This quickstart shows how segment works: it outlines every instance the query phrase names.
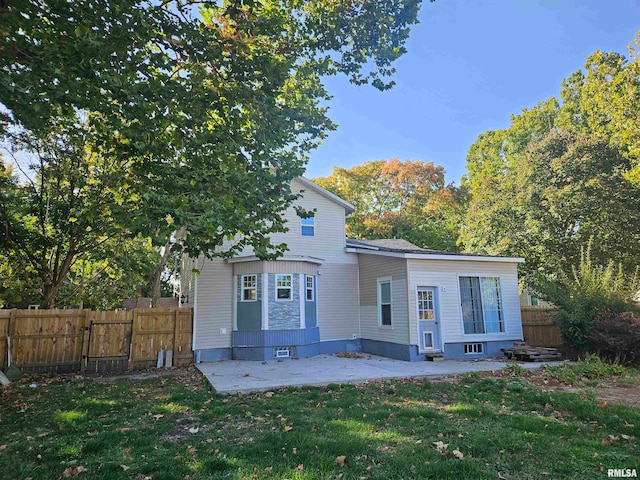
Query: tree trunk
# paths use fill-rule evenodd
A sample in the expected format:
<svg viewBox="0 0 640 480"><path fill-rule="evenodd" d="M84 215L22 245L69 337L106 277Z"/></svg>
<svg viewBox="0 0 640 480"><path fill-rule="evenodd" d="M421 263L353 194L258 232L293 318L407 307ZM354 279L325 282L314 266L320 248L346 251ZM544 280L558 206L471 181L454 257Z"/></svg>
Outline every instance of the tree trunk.
<svg viewBox="0 0 640 480"><path fill-rule="evenodd" d="M158 307L159 300L161 293L161 277L168 261L170 255L172 242L170 238L165 245L162 257L160 261L149 278L148 287L152 300L152 307L154 308Z"/></svg>

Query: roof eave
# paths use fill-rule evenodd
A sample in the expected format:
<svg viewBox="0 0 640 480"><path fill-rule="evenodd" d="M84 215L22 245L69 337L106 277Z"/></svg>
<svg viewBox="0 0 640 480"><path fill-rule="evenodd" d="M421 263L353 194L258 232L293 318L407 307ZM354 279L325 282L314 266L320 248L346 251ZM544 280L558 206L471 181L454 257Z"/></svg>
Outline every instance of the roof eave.
<svg viewBox="0 0 640 480"><path fill-rule="evenodd" d="M408 259L437 260L454 261L474 261L487 262L510 263L525 263L524 258L518 257L486 256L481 256L458 254L452 254L414 253L395 252L363 249L356 247L347 247L346 251L350 253L358 253Z"/></svg>

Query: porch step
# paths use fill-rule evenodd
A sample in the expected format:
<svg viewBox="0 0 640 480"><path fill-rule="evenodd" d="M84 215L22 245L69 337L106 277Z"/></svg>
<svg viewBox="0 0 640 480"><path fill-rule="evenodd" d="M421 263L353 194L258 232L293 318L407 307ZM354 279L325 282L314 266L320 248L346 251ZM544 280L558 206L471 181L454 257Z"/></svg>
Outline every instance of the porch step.
<svg viewBox="0 0 640 480"><path fill-rule="evenodd" d="M428 361L440 361L444 360L443 353L440 351L435 351L433 352L426 352L425 355L425 360Z"/></svg>

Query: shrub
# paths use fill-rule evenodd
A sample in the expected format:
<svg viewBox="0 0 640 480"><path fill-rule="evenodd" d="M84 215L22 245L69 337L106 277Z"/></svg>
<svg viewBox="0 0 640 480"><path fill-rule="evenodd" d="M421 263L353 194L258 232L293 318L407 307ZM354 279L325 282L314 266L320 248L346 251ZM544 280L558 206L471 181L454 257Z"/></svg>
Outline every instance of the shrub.
<svg viewBox="0 0 640 480"><path fill-rule="evenodd" d="M544 298L558 307L558 314L556 318L566 345L580 355L592 351L591 334L595 324L602 317L608 315L617 315L636 308L632 300L639 287L636 274L633 278L626 277L620 264L616 267L612 260L605 266L592 264L590 252L591 242L586 249L581 250L580 264L573 267L571 275L561 274L557 279L538 278L535 287Z"/></svg>
<svg viewBox="0 0 640 480"><path fill-rule="evenodd" d="M595 322L592 330L588 337L590 345L590 349L598 354L602 358L612 362L632 363L640 366L640 318L635 317L631 312L620 314L605 314Z"/></svg>

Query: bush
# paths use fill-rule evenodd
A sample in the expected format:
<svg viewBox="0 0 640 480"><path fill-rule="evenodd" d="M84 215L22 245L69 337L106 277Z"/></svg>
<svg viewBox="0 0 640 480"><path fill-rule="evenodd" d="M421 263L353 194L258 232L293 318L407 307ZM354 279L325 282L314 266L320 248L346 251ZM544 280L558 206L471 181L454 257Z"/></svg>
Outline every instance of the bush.
<svg viewBox="0 0 640 480"><path fill-rule="evenodd" d="M632 279L625 275L620 264L616 267L612 260L607 266L592 264L589 245L586 250L582 250L579 265L573 267L571 275L562 274L556 279L542 278L537 279L535 288L544 298L558 307L558 314L556 318L566 345L580 356L592 351L591 334L596 323L606 315L617 315L636 308L632 300L639 288L636 274Z"/></svg>
<svg viewBox="0 0 640 480"><path fill-rule="evenodd" d="M620 314L605 314L595 322L592 330L588 337L591 350L596 353L602 358L612 362L632 363L640 366L640 318L635 317L631 312Z"/></svg>

